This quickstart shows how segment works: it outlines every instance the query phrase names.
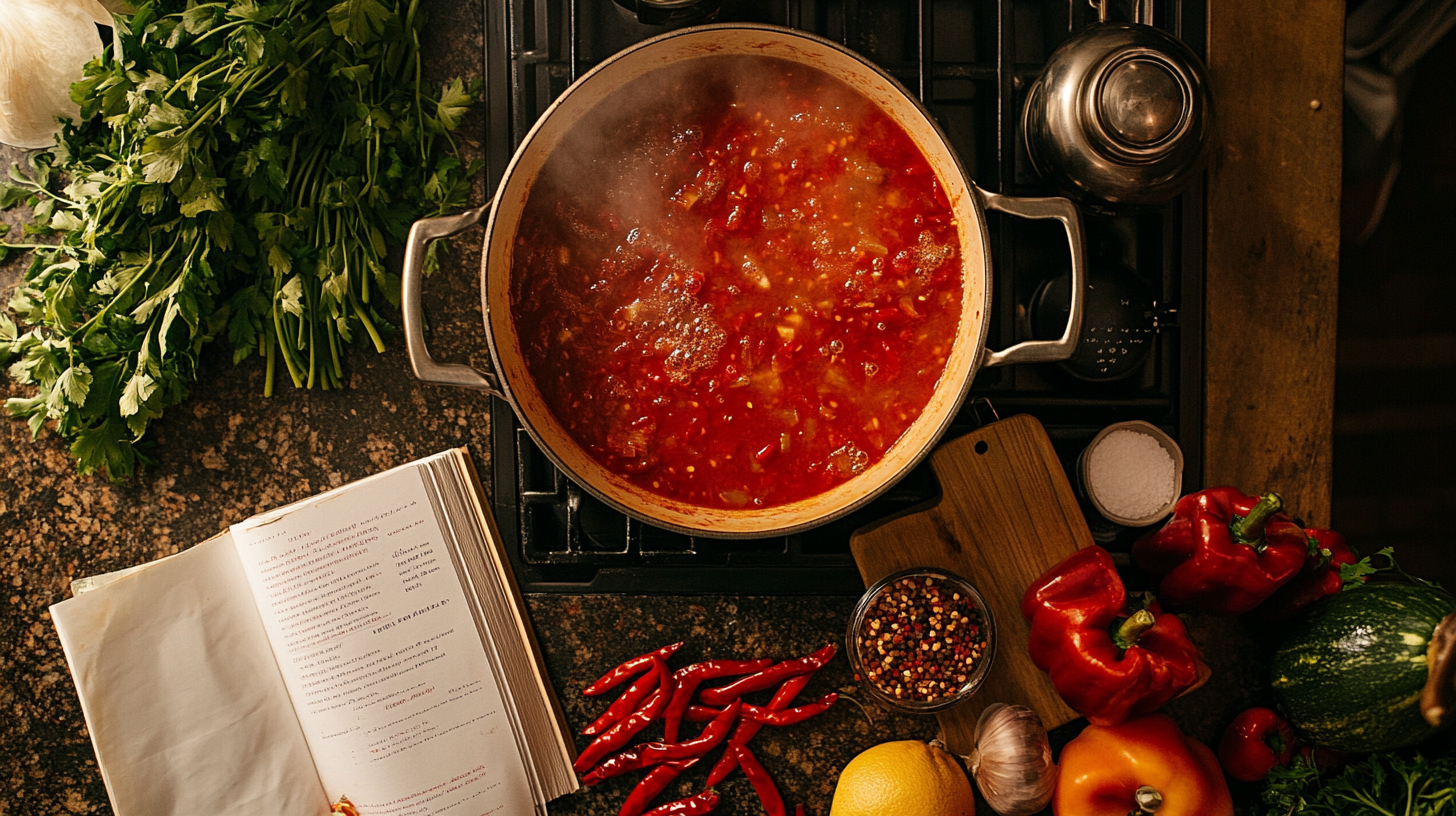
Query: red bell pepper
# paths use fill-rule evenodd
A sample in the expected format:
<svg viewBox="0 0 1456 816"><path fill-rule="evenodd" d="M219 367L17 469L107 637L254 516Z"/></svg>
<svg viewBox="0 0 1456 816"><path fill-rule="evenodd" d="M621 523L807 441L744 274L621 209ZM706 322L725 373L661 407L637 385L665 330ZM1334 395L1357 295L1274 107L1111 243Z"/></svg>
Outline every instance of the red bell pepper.
<svg viewBox="0 0 1456 816"><path fill-rule="evenodd" d="M1022 612L1030 622L1029 654L1036 665L1049 673L1054 686L1065 701L1095 724L1112 725L1131 715L1153 711L1175 697L1205 681L1209 672L1179 617L1163 613L1154 600L1142 608L1129 607L1127 594L1107 551L1096 545L1075 552L1035 581L1022 597Z"/></svg>
<svg viewBox="0 0 1456 816"><path fill-rule="evenodd" d="M1160 529L1139 539L1133 546L1132 558L1139 567L1161 577L1157 596L1170 610L1195 610L1233 616L1253 609L1296 575L1304 565L1309 543L1303 530L1281 511L1283 501L1274 492L1251 498L1232 487L1214 487L1180 498L1169 521Z"/></svg>
<svg viewBox="0 0 1456 816"><path fill-rule="evenodd" d="M1225 773L1232 778L1250 782L1267 779L1272 768L1276 766L1286 766L1292 761L1296 750L1296 738L1292 727L1270 708L1256 707L1241 712L1225 730L1218 746L1218 757Z"/></svg>
<svg viewBox="0 0 1456 816"><path fill-rule="evenodd" d="M1304 531L1309 543L1303 571L1279 589L1258 608L1259 616L1267 622L1277 622L1289 619L1321 598L1339 592L1343 586L1340 566L1357 563L1359 557L1338 532L1307 527Z"/></svg>
<svg viewBox="0 0 1456 816"><path fill-rule="evenodd" d="M1234 816L1230 792L1214 753L1198 741L1184 736L1170 717L1162 714L1150 714L1108 727L1090 725L1065 746L1060 756L1058 781L1052 804L1054 816L1138 816L1155 813L1159 816Z"/></svg>

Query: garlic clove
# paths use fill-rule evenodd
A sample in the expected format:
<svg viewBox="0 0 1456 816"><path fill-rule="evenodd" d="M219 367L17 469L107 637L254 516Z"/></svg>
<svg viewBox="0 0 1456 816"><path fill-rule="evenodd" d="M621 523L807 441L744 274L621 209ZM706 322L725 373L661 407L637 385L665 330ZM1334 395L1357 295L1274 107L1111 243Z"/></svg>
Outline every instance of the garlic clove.
<svg viewBox="0 0 1456 816"><path fill-rule="evenodd" d="M102 53L103 44L96 25L114 25L110 13L96 0L6 0L6 21L0 28L0 142L23 148L44 148L52 146L60 129L59 118L74 119L79 107L70 97L70 85L82 78L84 65Z"/></svg>
<svg viewBox="0 0 1456 816"><path fill-rule="evenodd" d="M1058 769L1054 764L1046 730L1038 715L1026 706L997 704L987 707L978 721L973 752L963 759L987 803L1001 816L1030 816L1044 809L1051 799L1056 785Z"/></svg>

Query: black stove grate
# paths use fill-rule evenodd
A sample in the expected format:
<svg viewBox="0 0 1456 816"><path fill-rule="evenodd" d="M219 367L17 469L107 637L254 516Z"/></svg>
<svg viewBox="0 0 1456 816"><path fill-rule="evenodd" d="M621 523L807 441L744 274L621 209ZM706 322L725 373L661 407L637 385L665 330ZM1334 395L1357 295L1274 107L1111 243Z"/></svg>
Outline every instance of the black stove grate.
<svg viewBox="0 0 1456 816"><path fill-rule="evenodd" d="M842 520L792 536L746 541L692 537L654 528L607 507L556 470L520 426L507 404L494 400L492 486L495 512L518 578L526 592L736 594L857 594L864 589L847 545L853 529L938 496L934 475L925 463L880 498ZM716 22L749 21L804 29L832 39L869 57L921 98L950 138L971 178L982 188L1017 196L1054 195L1030 167L1018 131L1021 102L1047 56L1072 33L1096 19L1086 0L723 0ZM971 396L987 399L1002 416L1030 412L1044 423L1068 472L1083 447L1105 424L1134 418L1152 422L1178 439L1185 456L1184 486L1196 486L1201 472L1203 211L1201 183L1170 203L1126 214L1083 211L1091 267L1128 269L1158 302L1159 326L1146 359L1130 374L1114 381L1085 381L1055 363L983 370L975 379ZM640 24L612 0L494 0L486 5L487 182L494 188L517 145L540 114L572 81L612 53L668 29ZM993 305L987 344L1000 349L1030 337L1029 307L1039 286L1063 273L1070 263L1060 225L987 214L993 261ZM1159 0L1154 20L1204 54L1204 0ZM980 424L969 406L956 418L949 437Z"/></svg>

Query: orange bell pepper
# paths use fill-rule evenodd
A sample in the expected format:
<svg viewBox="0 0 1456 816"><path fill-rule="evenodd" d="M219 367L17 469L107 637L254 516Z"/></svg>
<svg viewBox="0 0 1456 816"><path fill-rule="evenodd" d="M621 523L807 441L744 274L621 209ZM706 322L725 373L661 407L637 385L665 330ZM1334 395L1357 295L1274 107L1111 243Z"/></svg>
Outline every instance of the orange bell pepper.
<svg viewBox="0 0 1456 816"><path fill-rule="evenodd" d="M1184 736L1171 718L1163 714L1151 714L1128 719L1114 726L1089 726L1061 750L1059 780L1051 806L1056 816L1121 816L1156 812L1157 816L1234 816L1229 789L1214 753L1200 742Z"/></svg>

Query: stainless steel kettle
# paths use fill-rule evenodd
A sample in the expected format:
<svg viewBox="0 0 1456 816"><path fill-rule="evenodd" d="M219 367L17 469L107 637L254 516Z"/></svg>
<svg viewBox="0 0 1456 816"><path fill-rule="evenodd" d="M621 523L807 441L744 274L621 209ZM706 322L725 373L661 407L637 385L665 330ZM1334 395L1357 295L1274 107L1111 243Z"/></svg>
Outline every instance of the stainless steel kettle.
<svg viewBox="0 0 1456 816"><path fill-rule="evenodd" d="M1074 197L1118 204L1151 204L1166 201L1183 191L1199 173L1211 150L1213 125L1213 103L1202 62L1183 42L1143 21L1150 15L1150 0L1136 0L1133 24L1107 22L1107 0L1096 4L1099 20L1064 43L1052 55L1028 93L1021 120L1029 158L1038 173Z"/></svg>

